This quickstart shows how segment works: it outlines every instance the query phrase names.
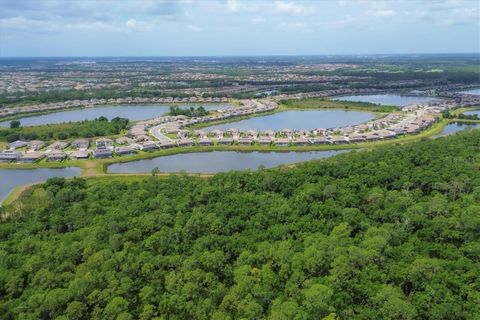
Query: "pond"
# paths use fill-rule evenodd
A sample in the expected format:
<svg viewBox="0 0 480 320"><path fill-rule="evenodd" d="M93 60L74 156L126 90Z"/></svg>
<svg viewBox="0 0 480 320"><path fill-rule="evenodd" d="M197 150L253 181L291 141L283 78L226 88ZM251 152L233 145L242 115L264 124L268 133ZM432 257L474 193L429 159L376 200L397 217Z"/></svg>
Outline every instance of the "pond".
<svg viewBox="0 0 480 320"><path fill-rule="evenodd" d="M465 115L475 115L479 116L480 119L480 110L473 110L471 111L464 112Z"/></svg>
<svg viewBox="0 0 480 320"><path fill-rule="evenodd" d="M272 130L280 130L285 129L298 130L302 129L311 130L317 128L332 128L353 125L368 121L376 117L373 113L357 111L329 110L302 111L298 110L291 110L277 113L270 115L254 117L248 119L217 125L204 128L209 131L218 129L224 131L233 128L237 128L242 131L251 130L259 131Z"/></svg>
<svg viewBox="0 0 480 320"><path fill-rule="evenodd" d="M65 110L46 114L20 118L21 124L23 126L29 126L51 124L67 122L71 121L73 122L85 120L91 120L103 116L109 119L116 117L120 117L127 118L132 121L136 121L150 119L159 116L168 112L170 107L169 105L113 105L111 106L101 106L90 108L86 108L71 110ZM201 104L207 110L215 110L229 108L230 106L226 104ZM201 105L187 104L189 105L178 105L183 108L196 107ZM11 121L0 122L0 126L8 127Z"/></svg>
<svg viewBox="0 0 480 320"><path fill-rule="evenodd" d="M446 126L445 127L440 134L436 135L435 137L445 136L450 135L463 130L470 129L479 129L480 127L480 123L469 123L463 122L465 123L459 122L453 122L455 123L451 123Z"/></svg>
<svg viewBox="0 0 480 320"><path fill-rule="evenodd" d="M282 164L289 164L328 157L347 151L341 150L339 151L324 151L302 152L247 152L225 151L201 152L180 154L165 156L144 160L139 160L130 162L113 164L107 168L107 173L139 173L150 172L157 167L162 172L179 172L183 170L190 173L214 173L235 170L245 170L249 169L254 170L262 166L269 168L278 166Z"/></svg>
<svg viewBox="0 0 480 320"><path fill-rule="evenodd" d="M50 178L59 177L70 178L76 176L80 176L80 168L76 167L69 167L65 168L47 168L25 169L0 169L0 203L6 198L15 187L32 183L44 181Z"/></svg>
<svg viewBox="0 0 480 320"><path fill-rule="evenodd" d="M476 95L480 95L480 88L474 88L476 89L471 89L463 91L458 92L460 93L467 94Z"/></svg>
<svg viewBox="0 0 480 320"><path fill-rule="evenodd" d="M374 103L374 104L398 106L402 107L408 105L421 103L425 103L438 100L437 98L425 96L411 96L407 95L385 94L380 94L378 95L356 95L336 97L332 100L346 101L361 102Z"/></svg>

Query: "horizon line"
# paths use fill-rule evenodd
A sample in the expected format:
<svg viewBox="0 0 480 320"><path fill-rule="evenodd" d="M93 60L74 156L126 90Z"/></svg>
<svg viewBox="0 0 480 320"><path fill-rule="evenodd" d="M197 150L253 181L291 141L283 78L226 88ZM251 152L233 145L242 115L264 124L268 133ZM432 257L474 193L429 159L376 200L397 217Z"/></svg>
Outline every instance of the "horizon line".
<svg viewBox="0 0 480 320"><path fill-rule="evenodd" d="M316 57L339 56L353 57L360 56L412 56L419 55L417 56L434 55L478 55L480 58L480 52L440 52L418 53L413 52L411 53L365 53L335 54L321 53L323 54L277 54L235 55L161 55L121 55L117 56L113 55L101 55L97 56L93 55L84 55L46 56L0 56L0 59L24 59L47 58L222 58L227 57L234 58L257 57Z"/></svg>

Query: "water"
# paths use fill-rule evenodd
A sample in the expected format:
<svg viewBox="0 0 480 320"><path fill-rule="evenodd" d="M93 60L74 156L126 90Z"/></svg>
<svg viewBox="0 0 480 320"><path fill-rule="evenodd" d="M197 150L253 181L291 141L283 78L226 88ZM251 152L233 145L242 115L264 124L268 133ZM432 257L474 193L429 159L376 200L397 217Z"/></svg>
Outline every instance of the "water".
<svg viewBox="0 0 480 320"><path fill-rule="evenodd" d="M6 198L15 187L31 183L44 181L50 178L59 177L69 178L80 175L80 168L76 167L68 167L66 168L48 168L26 169L0 169L0 203Z"/></svg>
<svg viewBox="0 0 480 320"><path fill-rule="evenodd" d="M460 93L475 95L480 95L480 88L475 88L477 89L471 89L463 91L458 92Z"/></svg>
<svg viewBox="0 0 480 320"><path fill-rule="evenodd" d="M440 134L436 135L436 137L450 135L463 130L470 129L479 129L480 127L480 123L468 123L454 122L456 123L451 123L446 126Z"/></svg>
<svg viewBox="0 0 480 320"><path fill-rule="evenodd" d="M239 121L207 127L206 131L218 129L224 131L233 128L237 128L243 131L250 130L260 131L271 130L281 130L285 128L293 130L305 129L310 130L317 128L327 128L342 127L357 124L371 120L375 117L373 113L354 111L330 110L301 111L296 110L276 113L271 115L255 117Z"/></svg>
<svg viewBox="0 0 480 320"><path fill-rule="evenodd" d="M463 113L466 115L475 115L475 114L479 116L480 118L480 110L472 110L474 111L468 111Z"/></svg>
<svg viewBox="0 0 480 320"><path fill-rule="evenodd" d="M288 164L329 157L346 151L324 151L302 152L247 152L225 151L202 152L181 154L163 156L151 159L134 161L130 162L113 164L107 168L107 173L139 173L150 172L157 167L162 172L175 172L184 171L192 173L213 173L237 170L258 169L260 165L269 168L274 167L284 164Z"/></svg>
<svg viewBox="0 0 480 320"><path fill-rule="evenodd" d="M109 119L116 117L120 117L127 118L132 121L144 120L154 118L163 114L169 111L170 106L166 105L114 105L112 106L100 106L92 108L85 108L73 110L67 110L41 115L20 118L21 124L23 126L29 126L51 124L67 122L71 121L73 122L85 120L91 120L103 116ZM207 110L213 110L229 108L231 106L224 104L200 104L196 105L191 104L187 105L180 105L180 107L185 108L193 106L197 107L201 105ZM0 122L0 126L8 127L11 121Z"/></svg>
<svg viewBox="0 0 480 320"><path fill-rule="evenodd" d="M373 104L388 105L399 106L401 107L412 104L425 103L438 100L440 99L426 96L410 96L406 95L384 94L379 95L357 95L336 97L332 100L347 101L360 102L375 103Z"/></svg>

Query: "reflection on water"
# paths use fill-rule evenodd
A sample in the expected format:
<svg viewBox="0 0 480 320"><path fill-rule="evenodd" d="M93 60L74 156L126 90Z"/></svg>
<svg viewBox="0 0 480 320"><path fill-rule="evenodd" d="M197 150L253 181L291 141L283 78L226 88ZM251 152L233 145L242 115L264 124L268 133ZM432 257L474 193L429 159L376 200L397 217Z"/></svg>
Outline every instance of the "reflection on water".
<svg viewBox="0 0 480 320"><path fill-rule="evenodd" d="M69 167L65 168L48 168L26 169L0 169L0 204L15 187L31 183L43 181L55 177L61 177L68 178L80 175L80 168L76 167Z"/></svg>
<svg viewBox="0 0 480 320"><path fill-rule="evenodd" d="M334 100L347 101L360 102L364 102L378 104L383 105L404 106L412 104L424 103L434 101L439 99L431 97L425 96L411 96L405 95L383 94L378 95L359 95L347 96L335 97Z"/></svg>
<svg viewBox="0 0 480 320"><path fill-rule="evenodd" d="M375 117L373 113L357 111L327 110L303 111L294 110L290 111L286 111L264 116L255 117L239 121L207 127L205 130L209 131L218 129L224 131L233 128L237 128L243 131L250 130L260 131L271 130L280 130L285 129L298 130L303 129L310 130L318 128L332 128L353 125L368 121Z"/></svg>
<svg viewBox="0 0 480 320"><path fill-rule="evenodd" d="M115 105L111 106L100 106L92 108L85 108L73 110L66 110L42 115L20 118L21 124L23 126L27 126L51 124L73 121L71 122L86 120L91 120L103 116L109 119L117 117L127 118L132 121L136 121L150 119L164 114L169 111L170 106L164 105ZM215 110L228 108L231 106L224 104L206 104L202 106L207 110ZM0 126L8 127L10 122L11 121L0 122ZM179 105L180 107L185 108L198 105L188 104L190 105Z"/></svg>
<svg viewBox="0 0 480 320"><path fill-rule="evenodd" d="M196 173L212 173L236 170L257 169L261 166L269 168L281 165L328 157L344 152L345 150L340 151L323 151L301 152L247 152L225 151L202 152L181 154L157 157L152 159L132 161L132 162L112 164L107 169L108 173L134 173L149 172L156 168L163 172L178 172L183 170L187 172Z"/></svg>

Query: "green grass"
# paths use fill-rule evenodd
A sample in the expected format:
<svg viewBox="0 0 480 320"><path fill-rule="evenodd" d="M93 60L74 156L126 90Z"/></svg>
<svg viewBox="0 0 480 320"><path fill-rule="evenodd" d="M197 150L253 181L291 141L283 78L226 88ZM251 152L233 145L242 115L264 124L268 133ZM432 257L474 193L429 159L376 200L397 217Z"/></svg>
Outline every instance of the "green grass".
<svg viewBox="0 0 480 320"><path fill-rule="evenodd" d="M284 100L279 103L285 108L292 109L339 109L367 111L374 112L385 113L399 111L399 107L395 106L379 105L371 103L360 102L342 101L333 100L329 99L315 98L309 98L305 99L296 99Z"/></svg>

